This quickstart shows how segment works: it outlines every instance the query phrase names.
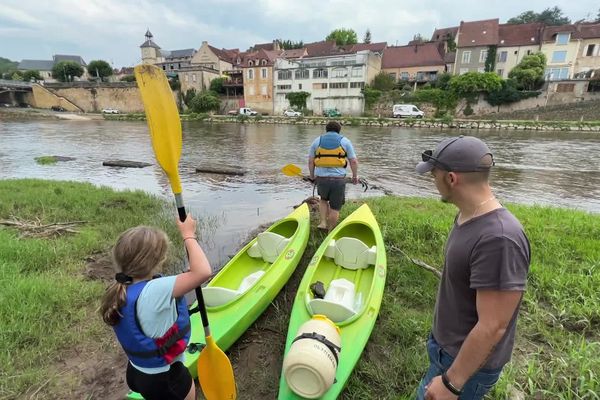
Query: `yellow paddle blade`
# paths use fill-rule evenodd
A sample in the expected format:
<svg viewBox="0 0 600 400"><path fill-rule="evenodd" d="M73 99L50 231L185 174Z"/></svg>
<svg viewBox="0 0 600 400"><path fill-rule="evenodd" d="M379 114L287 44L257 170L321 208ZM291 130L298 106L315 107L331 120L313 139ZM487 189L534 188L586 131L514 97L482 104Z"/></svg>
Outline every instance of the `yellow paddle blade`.
<svg viewBox="0 0 600 400"><path fill-rule="evenodd" d="M301 168L294 164L289 164L285 166L280 170L286 175L289 176L303 176Z"/></svg>
<svg viewBox="0 0 600 400"><path fill-rule="evenodd" d="M182 130L179 115L173 94L163 70L153 65L137 65L134 69L136 79L144 106L148 125L151 135L152 145L158 162L168 177L174 194L180 194L182 190L178 169L178 165L181 154L182 142Z"/></svg>
<svg viewBox="0 0 600 400"><path fill-rule="evenodd" d="M199 356L198 363L198 377L203 394L207 400L235 400L237 395L236 386L232 366L227 356L216 344L211 336L206 336L206 345Z"/></svg>

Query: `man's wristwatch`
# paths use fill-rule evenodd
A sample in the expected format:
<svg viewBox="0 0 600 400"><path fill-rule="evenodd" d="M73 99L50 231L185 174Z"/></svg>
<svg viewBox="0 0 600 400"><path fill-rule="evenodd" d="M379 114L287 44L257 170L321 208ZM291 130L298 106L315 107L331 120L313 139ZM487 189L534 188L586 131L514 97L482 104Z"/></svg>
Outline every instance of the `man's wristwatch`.
<svg viewBox="0 0 600 400"><path fill-rule="evenodd" d="M462 393L462 389L459 389L454 386L450 381L447 376L446 372L443 372L442 376L441 374L442 381L445 387L456 396L460 396Z"/></svg>

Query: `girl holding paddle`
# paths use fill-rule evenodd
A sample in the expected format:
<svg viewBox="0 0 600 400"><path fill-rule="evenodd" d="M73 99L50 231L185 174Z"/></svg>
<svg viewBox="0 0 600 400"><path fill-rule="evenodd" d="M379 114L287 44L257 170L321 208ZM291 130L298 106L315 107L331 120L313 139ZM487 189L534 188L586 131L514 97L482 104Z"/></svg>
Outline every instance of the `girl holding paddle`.
<svg viewBox="0 0 600 400"><path fill-rule="evenodd" d="M196 398L194 383L188 370L183 364L183 355L190 337L190 323L187 305L184 295L199 286L211 276L211 266L196 239L196 222L189 214L184 222L176 221L189 257L190 271L173 276L161 277L157 275L165 262L169 242L165 233L155 228L144 226L134 227L121 234L113 250L114 265L116 282L109 287L104 296L100 310L103 320L112 327L129 360L126 375L127 385L148 400L156 399L191 400Z"/></svg>

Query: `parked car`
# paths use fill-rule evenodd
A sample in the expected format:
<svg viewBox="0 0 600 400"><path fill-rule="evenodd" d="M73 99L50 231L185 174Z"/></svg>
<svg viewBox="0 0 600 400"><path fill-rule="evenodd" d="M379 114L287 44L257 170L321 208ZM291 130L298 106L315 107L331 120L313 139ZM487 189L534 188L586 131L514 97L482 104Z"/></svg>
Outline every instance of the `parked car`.
<svg viewBox="0 0 600 400"><path fill-rule="evenodd" d="M297 111L291 110L285 110L283 113L284 116L289 117L301 117L302 115L302 113Z"/></svg>
<svg viewBox="0 0 600 400"><path fill-rule="evenodd" d="M328 117L340 117L341 115L341 113L336 109L338 108L332 108L328 109L324 109L323 112L323 116Z"/></svg>
<svg viewBox="0 0 600 400"><path fill-rule="evenodd" d="M258 112L246 107L243 107L239 109L239 114L242 115L254 116L258 115Z"/></svg>
<svg viewBox="0 0 600 400"><path fill-rule="evenodd" d="M56 111L63 112L67 110L61 106L53 106L52 105L51 110Z"/></svg>
<svg viewBox="0 0 600 400"><path fill-rule="evenodd" d="M119 110L118 109L108 108L104 108L106 109L102 109L102 113L109 114L119 114Z"/></svg>
<svg viewBox="0 0 600 400"><path fill-rule="evenodd" d="M406 118L410 117L415 118L424 118L424 112L419 109L415 105L409 104L398 104L393 106L392 114L394 118Z"/></svg>

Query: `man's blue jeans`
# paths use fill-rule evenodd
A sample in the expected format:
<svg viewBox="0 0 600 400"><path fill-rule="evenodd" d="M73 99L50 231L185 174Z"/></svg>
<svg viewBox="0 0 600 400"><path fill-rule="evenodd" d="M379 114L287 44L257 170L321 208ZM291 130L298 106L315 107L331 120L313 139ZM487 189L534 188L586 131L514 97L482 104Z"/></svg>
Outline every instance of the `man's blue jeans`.
<svg viewBox="0 0 600 400"><path fill-rule="evenodd" d="M424 400L425 392L425 386L436 376L438 376L449 369L454 360L447 352L443 350L435 340L431 334L427 343L427 348L430 364L429 369L421 381L417 393L417 400ZM460 397L460 400L478 400L483 399L484 395L489 391L498 380L502 370L502 367L497 369L481 369L467 381L463 388L463 393Z"/></svg>

